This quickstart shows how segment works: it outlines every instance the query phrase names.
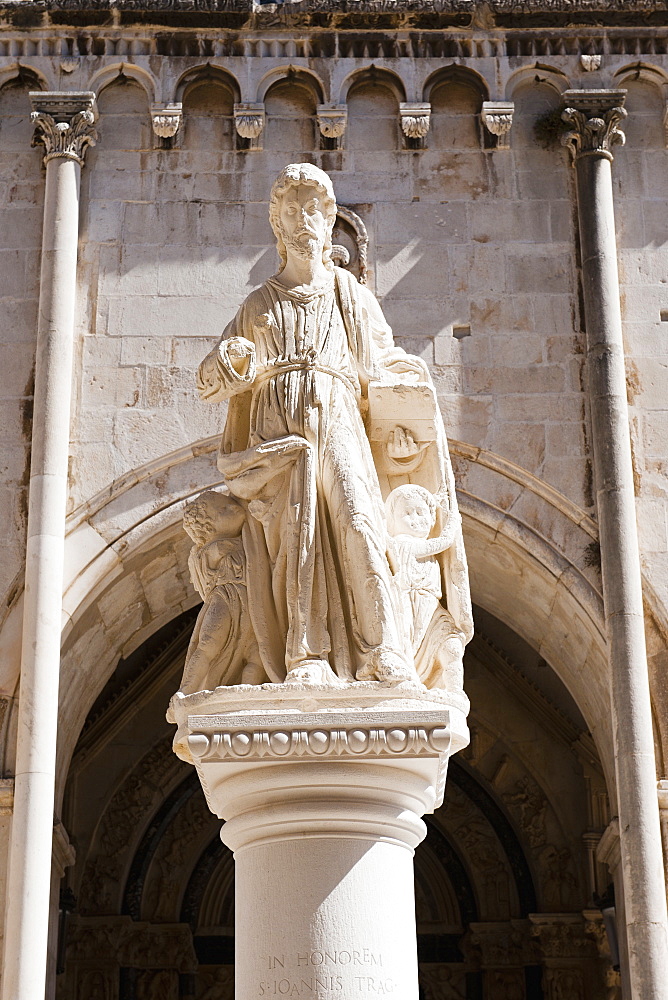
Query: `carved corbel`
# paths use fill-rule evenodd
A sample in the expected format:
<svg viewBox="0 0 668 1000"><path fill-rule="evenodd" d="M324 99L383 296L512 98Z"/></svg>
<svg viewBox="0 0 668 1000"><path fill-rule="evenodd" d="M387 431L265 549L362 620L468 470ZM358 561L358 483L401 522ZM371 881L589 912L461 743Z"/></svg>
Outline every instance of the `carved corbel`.
<svg viewBox="0 0 668 1000"><path fill-rule="evenodd" d="M489 134L496 137L496 144L494 148L506 150L510 148L510 133L512 126L514 111L514 103L505 101L485 101L482 105L481 115L484 126Z"/></svg>
<svg viewBox="0 0 668 1000"><path fill-rule="evenodd" d="M95 145L98 135L94 125L96 117L96 101L94 92L30 92L29 95L33 109L31 119L35 127L32 146L42 144L45 150L44 163L55 158L64 158L73 159L83 166L85 153L89 146Z"/></svg>
<svg viewBox="0 0 668 1000"><path fill-rule="evenodd" d="M427 103L400 103L400 123L402 131L407 140L417 143L423 143L430 126L431 105Z"/></svg>
<svg viewBox="0 0 668 1000"><path fill-rule="evenodd" d="M626 90L568 90L563 95L565 106L562 115L562 120L573 127L561 137L562 144L570 149L574 161L583 156L596 155L612 160L612 146L625 144L625 135L618 126L628 116L623 106L626 95Z"/></svg>
<svg viewBox="0 0 668 1000"><path fill-rule="evenodd" d="M153 103L151 106L151 119L153 131L155 136L160 139L170 139L174 140L177 136L181 126L183 115L182 102L169 102L167 103Z"/></svg>
<svg viewBox="0 0 668 1000"><path fill-rule="evenodd" d="M600 54L582 54L580 57L580 61L582 68L585 72L593 72L597 70L601 67L602 57Z"/></svg>
<svg viewBox="0 0 668 1000"><path fill-rule="evenodd" d="M234 118L236 131L240 138L248 142L248 148L258 150L262 148L261 135L265 125L265 112L264 103L235 103L234 108Z"/></svg>
<svg viewBox="0 0 668 1000"><path fill-rule="evenodd" d="M338 149L347 126L347 107L344 105L328 104L330 105L318 105L317 110L317 120L319 129L321 134L325 139L334 140Z"/></svg>

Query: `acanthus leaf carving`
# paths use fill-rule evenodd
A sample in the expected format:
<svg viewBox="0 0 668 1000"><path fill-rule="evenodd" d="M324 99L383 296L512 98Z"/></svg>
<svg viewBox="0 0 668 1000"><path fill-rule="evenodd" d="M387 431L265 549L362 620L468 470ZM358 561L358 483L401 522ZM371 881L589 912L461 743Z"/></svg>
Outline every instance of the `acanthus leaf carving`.
<svg viewBox="0 0 668 1000"><path fill-rule="evenodd" d="M183 113L182 105L179 101L178 103L158 104L153 104L151 108L151 116L153 132L158 138L174 138L177 134L181 124Z"/></svg>
<svg viewBox="0 0 668 1000"><path fill-rule="evenodd" d="M91 92L30 92L30 97L33 109L31 119L35 129L32 141L32 146L43 145L45 150L44 164L55 158L73 159L83 167L87 148L96 144L98 134L95 128L95 95Z"/></svg>
<svg viewBox="0 0 668 1000"><path fill-rule="evenodd" d="M561 138L561 144L570 149L574 161L583 156L598 155L612 160L612 147L625 144L625 134L618 126L628 115L623 106L626 91L571 91L564 93L565 106L561 116L563 121L572 127Z"/></svg>
<svg viewBox="0 0 668 1000"><path fill-rule="evenodd" d="M497 138L496 149L510 149L510 132L512 127L514 112L514 102L502 102L490 101L483 102L481 114L483 123L488 132Z"/></svg>
<svg viewBox="0 0 668 1000"><path fill-rule="evenodd" d="M400 103L400 122L402 131L407 138L416 140L425 138L429 130L430 124L431 107L429 103Z"/></svg>
<svg viewBox="0 0 668 1000"><path fill-rule="evenodd" d="M42 112L31 112L31 120L36 128L32 143L33 147L43 143L46 152L44 158L45 163L54 158L66 158L73 159L83 166L85 152L88 146L95 145L97 138L97 131L93 128L94 120L92 112L84 111L74 115L70 123L58 122L51 116Z"/></svg>
<svg viewBox="0 0 668 1000"><path fill-rule="evenodd" d="M569 913L553 913L551 914L532 914L529 919L532 925L530 934L538 943L542 957L546 959L585 958L591 956L596 950L590 937L586 936L586 928L584 920L581 915Z"/></svg>

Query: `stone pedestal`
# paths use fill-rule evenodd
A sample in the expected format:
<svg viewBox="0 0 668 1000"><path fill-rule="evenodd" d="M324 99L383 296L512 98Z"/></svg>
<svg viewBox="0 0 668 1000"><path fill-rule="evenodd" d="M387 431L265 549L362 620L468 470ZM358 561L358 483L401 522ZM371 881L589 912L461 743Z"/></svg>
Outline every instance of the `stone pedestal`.
<svg viewBox="0 0 668 1000"><path fill-rule="evenodd" d="M442 803L449 756L468 743L467 699L406 684L390 689L372 681L338 688L298 688L287 685L239 686L184 697L172 702L173 719L180 725L174 749L196 766L210 809L224 821L221 838L234 851L236 864L236 998L339 996L352 1000L392 993L403 1000L417 1000L418 990L412 855L427 832L421 817Z"/></svg>

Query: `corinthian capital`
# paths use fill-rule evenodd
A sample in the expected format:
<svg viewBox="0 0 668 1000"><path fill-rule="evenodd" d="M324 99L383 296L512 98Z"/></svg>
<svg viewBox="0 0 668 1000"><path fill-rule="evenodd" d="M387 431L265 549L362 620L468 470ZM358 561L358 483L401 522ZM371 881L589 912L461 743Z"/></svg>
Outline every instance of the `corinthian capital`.
<svg viewBox="0 0 668 1000"><path fill-rule="evenodd" d="M31 119L35 127L32 145L42 144L45 150L44 163L54 158L66 158L73 159L83 166L86 149L91 145L95 145L98 135L94 127L96 107L94 92L30 92L30 98L33 109Z"/></svg>
<svg viewBox="0 0 668 1000"><path fill-rule="evenodd" d="M618 126L628 116L623 106L626 96L626 90L569 90L562 95L566 106L562 114L562 119L573 127L561 137L562 144L570 149L575 161L583 156L594 155L602 156L612 160L612 146L623 145L625 141L625 135Z"/></svg>

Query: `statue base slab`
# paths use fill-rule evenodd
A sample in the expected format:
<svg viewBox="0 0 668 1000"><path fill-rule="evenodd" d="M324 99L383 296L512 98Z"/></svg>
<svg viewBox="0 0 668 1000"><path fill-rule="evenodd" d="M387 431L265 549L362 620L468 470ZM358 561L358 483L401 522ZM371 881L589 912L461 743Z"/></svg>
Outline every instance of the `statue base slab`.
<svg viewBox="0 0 668 1000"><path fill-rule="evenodd" d="M285 685L235 686L173 699L170 711L179 728L176 744L178 754L195 765L211 811L225 821L220 837L234 851L236 866L236 1000L256 1000L260 997L338 997L355 1000L391 993L406 1000L418 999L417 960L412 854L427 832L422 817L442 803L449 756L467 744L466 698L408 683L392 687L370 681L333 688Z"/></svg>

